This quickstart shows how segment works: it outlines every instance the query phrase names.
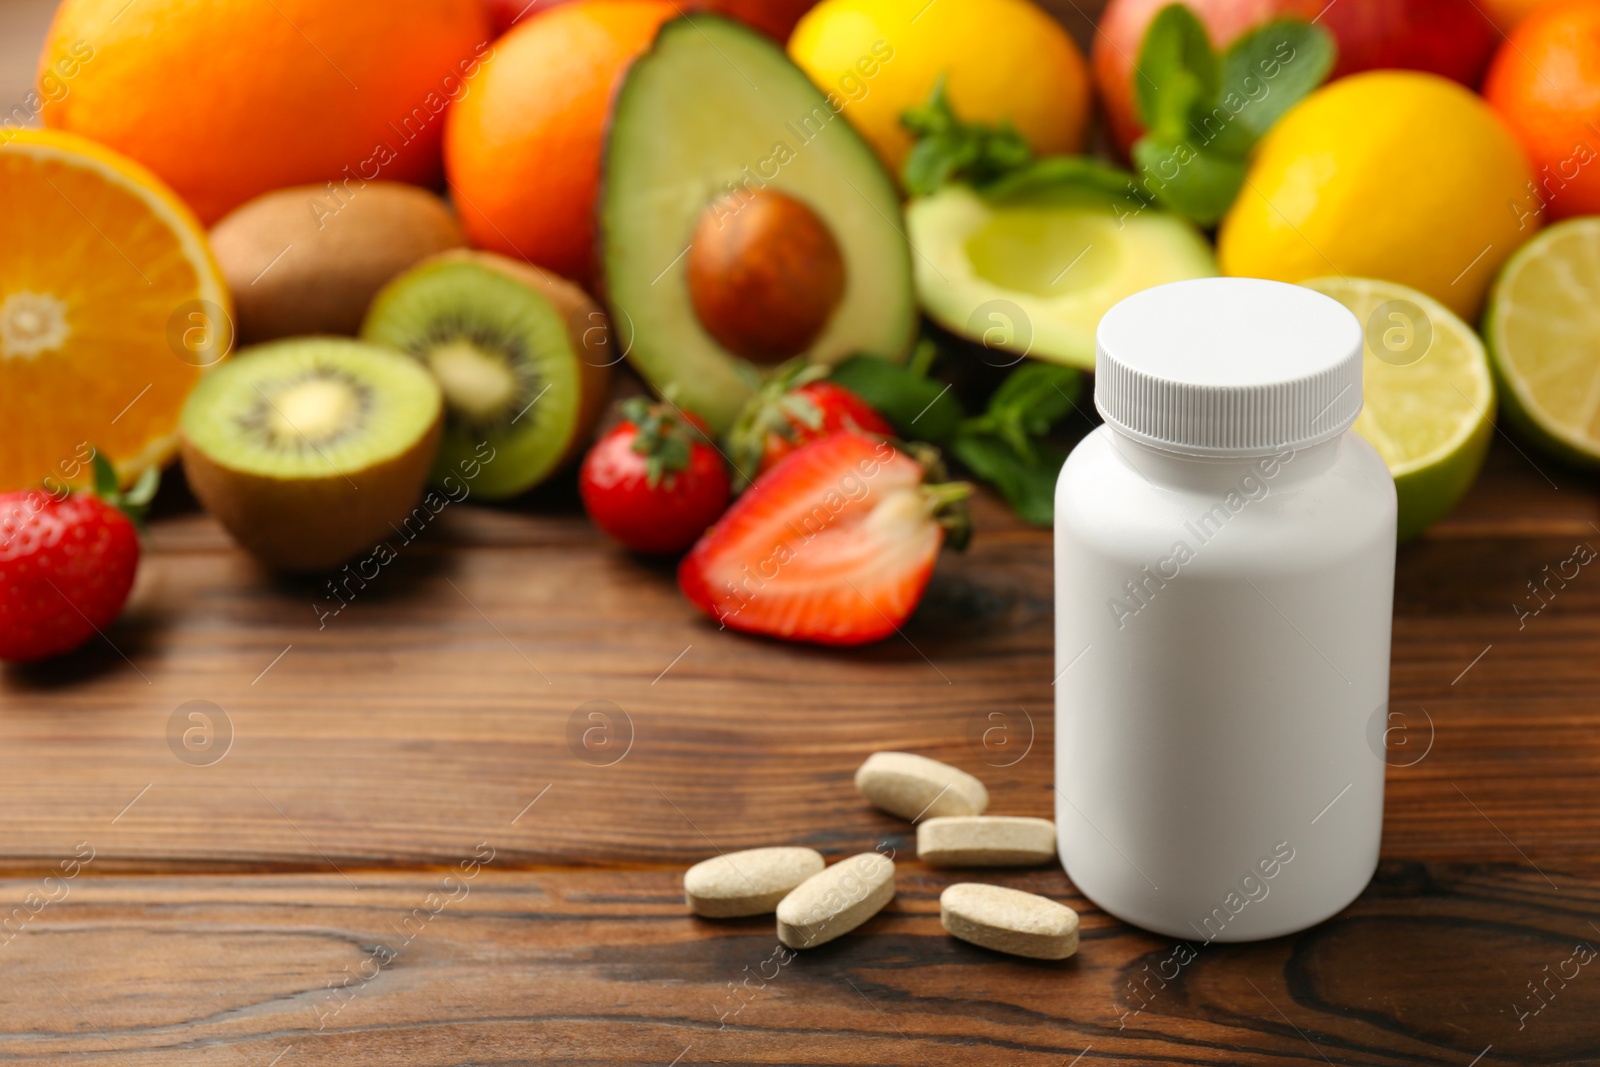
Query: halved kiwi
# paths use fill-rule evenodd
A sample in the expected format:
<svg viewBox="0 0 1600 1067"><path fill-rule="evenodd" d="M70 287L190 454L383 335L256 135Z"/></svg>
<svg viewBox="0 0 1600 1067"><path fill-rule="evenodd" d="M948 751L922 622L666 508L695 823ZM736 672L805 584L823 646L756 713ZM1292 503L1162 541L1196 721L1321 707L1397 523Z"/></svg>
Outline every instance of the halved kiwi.
<svg viewBox="0 0 1600 1067"><path fill-rule="evenodd" d="M275 342L245 350L201 379L187 400L181 419L184 470L195 494L244 547L270 565L292 572L332 568L391 535L391 524L404 518L420 497L440 439L443 405L439 386L416 362L380 347L340 338L306 338Z"/></svg>
<svg viewBox="0 0 1600 1067"><path fill-rule="evenodd" d="M581 448L605 404L610 365L619 359L604 313L579 287L523 263L484 252L448 252L428 260L390 282L373 301L362 330L363 339L407 353L431 371L443 389L447 411L445 429L433 475L437 482L469 463L477 471L472 492L488 499L503 499L524 492L545 479Z"/></svg>

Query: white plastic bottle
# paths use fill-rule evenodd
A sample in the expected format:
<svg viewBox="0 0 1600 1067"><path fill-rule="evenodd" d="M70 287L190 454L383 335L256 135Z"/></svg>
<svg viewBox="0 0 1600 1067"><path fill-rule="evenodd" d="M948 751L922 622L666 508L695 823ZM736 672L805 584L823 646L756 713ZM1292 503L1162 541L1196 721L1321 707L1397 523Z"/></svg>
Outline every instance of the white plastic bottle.
<svg viewBox="0 0 1600 1067"><path fill-rule="evenodd" d="M1392 479L1377 453L1349 428L1361 409L1362 327L1344 306L1307 288L1256 279L1217 278L1166 284L1129 297L1108 311L1099 327L1094 402L1106 421L1077 446L1061 471L1055 505L1057 679L1056 784L1060 855L1076 887L1105 911L1136 925L1195 943L1269 938L1305 928L1333 915L1361 893L1375 869L1380 843L1385 762L1369 728L1387 702L1397 503Z"/></svg>

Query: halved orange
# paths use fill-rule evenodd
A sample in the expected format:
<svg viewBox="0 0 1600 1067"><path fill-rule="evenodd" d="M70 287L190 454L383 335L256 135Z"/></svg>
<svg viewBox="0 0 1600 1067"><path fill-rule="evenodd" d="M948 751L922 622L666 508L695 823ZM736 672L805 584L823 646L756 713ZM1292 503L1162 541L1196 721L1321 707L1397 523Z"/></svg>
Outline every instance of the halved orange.
<svg viewBox="0 0 1600 1067"><path fill-rule="evenodd" d="M144 167L87 139L62 132L0 128L0 357L0 489L88 482L90 449L97 449L112 462L124 484L175 454L179 415L188 393L205 370L225 356L233 343L231 300L198 221L170 189Z"/></svg>

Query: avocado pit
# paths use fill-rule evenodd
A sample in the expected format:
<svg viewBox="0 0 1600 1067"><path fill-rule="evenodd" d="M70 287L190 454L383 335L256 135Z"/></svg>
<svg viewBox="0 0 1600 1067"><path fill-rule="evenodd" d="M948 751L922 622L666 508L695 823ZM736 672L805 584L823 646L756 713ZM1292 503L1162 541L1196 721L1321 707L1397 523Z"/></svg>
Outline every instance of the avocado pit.
<svg viewBox="0 0 1600 1067"><path fill-rule="evenodd" d="M712 202L701 212L689 250L688 278L691 301L699 321L720 344L741 357L763 364L775 364L807 350L820 336L843 297L847 278L842 251L831 230L811 207L789 195L767 188L737 198L725 197Z"/></svg>

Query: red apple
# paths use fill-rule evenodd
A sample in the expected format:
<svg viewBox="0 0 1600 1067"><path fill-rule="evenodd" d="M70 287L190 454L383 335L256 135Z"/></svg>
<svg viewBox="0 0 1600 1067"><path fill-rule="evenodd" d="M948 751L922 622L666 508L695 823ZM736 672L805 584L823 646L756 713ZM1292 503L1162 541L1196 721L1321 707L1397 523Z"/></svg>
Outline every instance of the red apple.
<svg viewBox="0 0 1600 1067"><path fill-rule="evenodd" d="M686 10L708 10L720 12L761 30L780 41L785 41L802 15L815 4L816 0L686 0L681 6ZM505 32L514 24L569 0L485 0L497 35Z"/></svg>
<svg viewBox="0 0 1600 1067"><path fill-rule="evenodd" d="M1382 67L1430 71L1475 88L1498 41L1498 30L1469 0L1275 0L1184 0L1206 28L1213 45L1221 50L1243 33L1277 16L1294 16L1315 21L1333 34L1338 46L1338 59L1331 78ZM1102 15L1092 49L1092 69L1114 141L1125 155L1141 133L1132 90L1133 67L1151 19L1174 0L1110 0Z"/></svg>

